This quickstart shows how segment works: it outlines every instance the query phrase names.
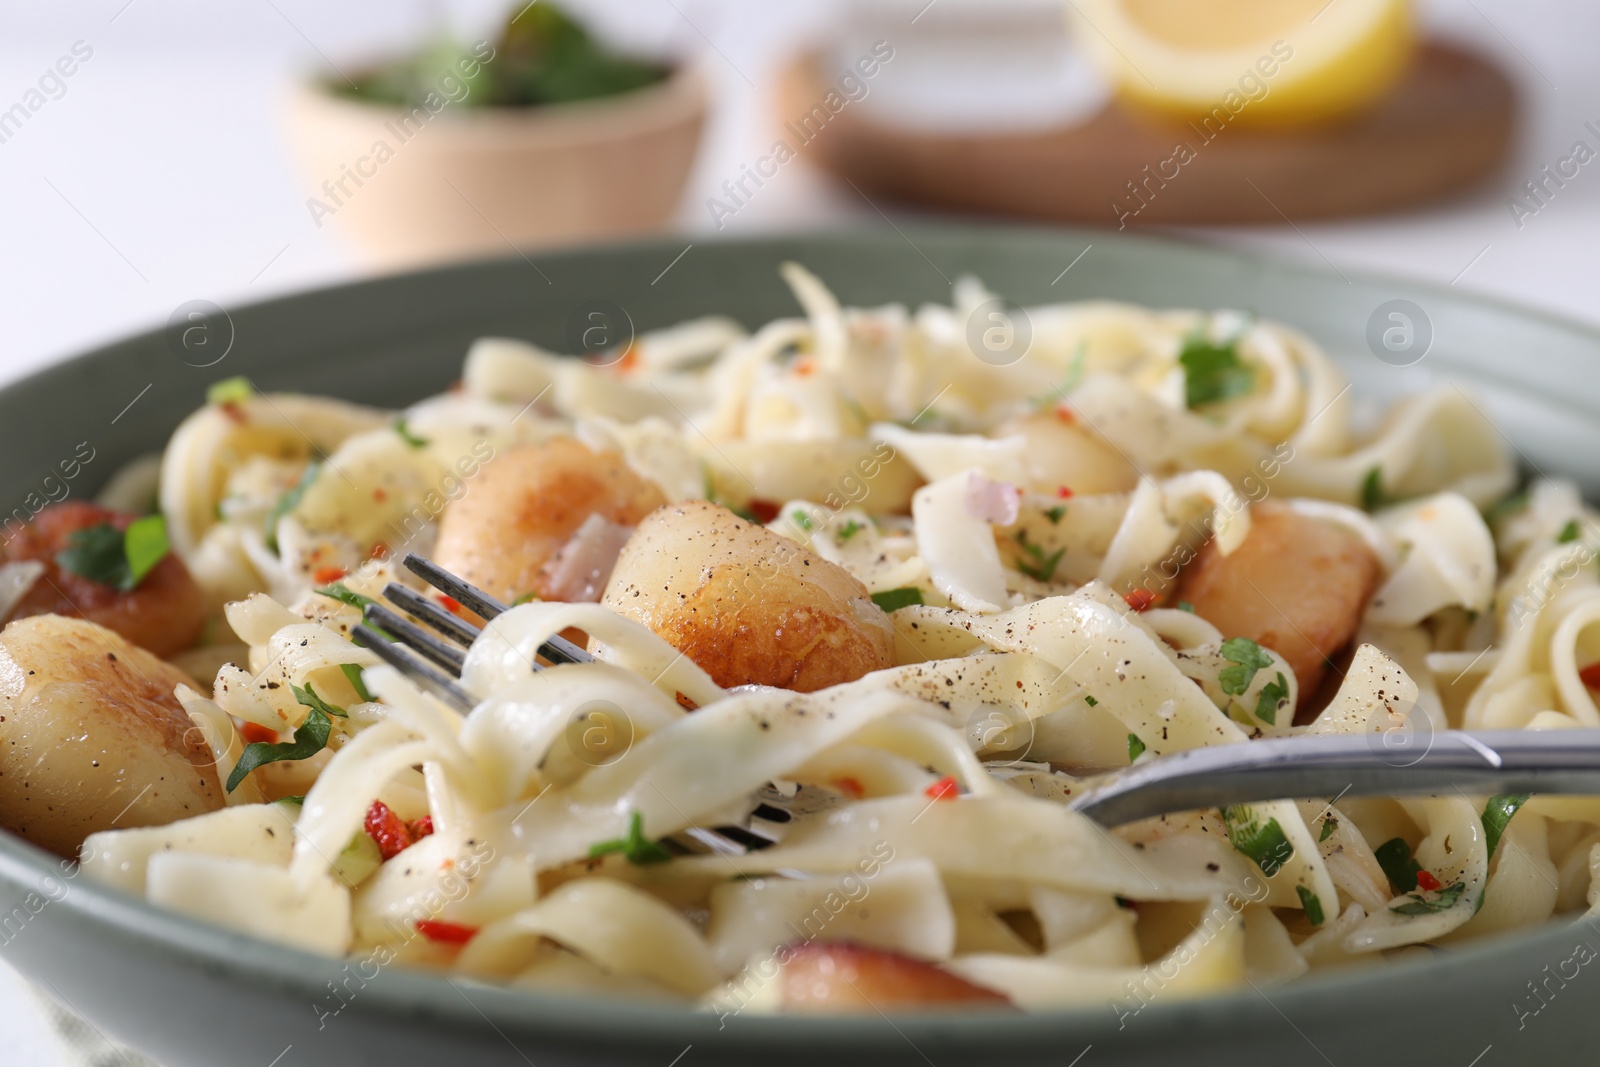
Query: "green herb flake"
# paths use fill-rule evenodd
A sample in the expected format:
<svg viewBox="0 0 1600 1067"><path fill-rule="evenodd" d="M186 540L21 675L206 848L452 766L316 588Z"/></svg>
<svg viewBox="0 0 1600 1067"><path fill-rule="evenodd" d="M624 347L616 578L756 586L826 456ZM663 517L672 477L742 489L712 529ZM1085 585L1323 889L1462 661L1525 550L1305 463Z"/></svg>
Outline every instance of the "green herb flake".
<svg viewBox="0 0 1600 1067"><path fill-rule="evenodd" d="M1255 714L1259 720L1270 725L1275 725L1276 714L1288 697L1288 689L1285 676L1281 671L1276 673L1276 680L1263 687L1258 696Z"/></svg>
<svg viewBox="0 0 1600 1067"><path fill-rule="evenodd" d="M169 554L170 549L165 520L161 515L150 515L136 520L128 526L123 539L128 576L128 584L122 588L129 589L137 587L156 565Z"/></svg>
<svg viewBox="0 0 1600 1067"><path fill-rule="evenodd" d="M1528 489L1522 489L1507 496L1491 505L1485 513L1485 520L1491 524L1507 519L1525 510L1529 502L1529 493Z"/></svg>
<svg viewBox="0 0 1600 1067"><path fill-rule="evenodd" d="M1067 506L1063 504L1054 506L1044 511L1045 517L1054 525L1058 524L1065 515L1067 510Z"/></svg>
<svg viewBox="0 0 1600 1067"><path fill-rule="evenodd" d="M1485 831L1487 855L1492 858L1510 820L1529 798L1530 794L1508 794L1493 797L1488 801L1481 817Z"/></svg>
<svg viewBox="0 0 1600 1067"><path fill-rule="evenodd" d="M393 428L406 444L413 449L422 449L431 443L430 439L424 438L410 431L405 417L398 417L393 424Z"/></svg>
<svg viewBox="0 0 1600 1067"><path fill-rule="evenodd" d="M1255 809L1249 806L1234 806L1218 809L1227 827L1229 839L1234 848L1253 860L1266 877L1273 877L1292 857L1295 851L1275 818L1262 825Z"/></svg>
<svg viewBox="0 0 1600 1067"><path fill-rule="evenodd" d="M1047 555L1042 548L1028 541L1025 529L1016 535L1015 539L1020 548L1032 559L1031 563L1026 559L1019 559L1016 564L1018 571L1038 581L1047 583L1051 581L1060 562L1064 555L1065 548L1058 549L1053 553Z"/></svg>
<svg viewBox="0 0 1600 1067"><path fill-rule="evenodd" d="M56 554L55 561L64 570L92 581L111 586L123 592L132 591L170 551L164 520L159 514L135 520L125 532L106 522L75 531L68 535L66 547Z"/></svg>
<svg viewBox="0 0 1600 1067"><path fill-rule="evenodd" d="M1257 643L1247 638L1235 638L1226 639L1221 646L1222 657L1234 665L1222 669L1218 676L1218 683L1224 693L1231 696L1239 696L1247 691L1258 670L1273 667L1274 661Z"/></svg>
<svg viewBox="0 0 1600 1067"><path fill-rule="evenodd" d="M1145 752L1147 747L1141 739L1135 734L1130 732L1128 735L1128 746L1129 762L1131 763L1135 761Z"/></svg>
<svg viewBox="0 0 1600 1067"><path fill-rule="evenodd" d="M790 518L793 523L803 531L808 533L812 531L814 527L812 520L803 510L797 508L790 511Z"/></svg>
<svg viewBox="0 0 1600 1067"><path fill-rule="evenodd" d="M1239 358L1234 341L1221 344L1211 342L1202 330L1197 329L1185 339L1178 360L1185 373L1186 405L1193 410L1249 394L1254 389L1255 377L1253 369Z"/></svg>
<svg viewBox="0 0 1600 1067"><path fill-rule="evenodd" d="M272 762L305 760L324 750L331 731L331 720L323 711L313 708L295 732L292 741L283 743L257 742L247 745L226 782L226 790L231 793L247 775L259 767Z"/></svg>
<svg viewBox="0 0 1600 1067"><path fill-rule="evenodd" d="M837 535L837 540L842 543L851 539L866 526L854 519L849 519L846 523L840 530Z"/></svg>
<svg viewBox="0 0 1600 1067"><path fill-rule="evenodd" d="M374 698L365 685L362 676L362 666L357 664L341 664L341 670L354 689L361 703L372 702Z"/></svg>
<svg viewBox="0 0 1600 1067"><path fill-rule="evenodd" d="M1580 525L1577 519L1568 521L1556 538L1557 544L1564 544L1576 541L1580 535Z"/></svg>
<svg viewBox="0 0 1600 1067"><path fill-rule="evenodd" d="M1177 608L1191 614L1196 614L1196 610L1192 603L1183 600L1177 601Z"/></svg>
<svg viewBox="0 0 1600 1067"><path fill-rule="evenodd" d="M1408 903L1390 907L1391 912L1406 916L1419 916L1441 912L1447 910L1456 904L1465 889L1465 882L1456 882L1437 891L1431 899L1419 893L1408 894Z"/></svg>
<svg viewBox="0 0 1600 1067"><path fill-rule="evenodd" d="M1088 706L1093 707L1097 706L1099 703L1096 698L1091 695L1086 695L1084 699Z"/></svg>
<svg viewBox="0 0 1600 1067"><path fill-rule="evenodd" d="M511 606L518 606L536 601L540 599L536 593L532 592L527 592L519 596L513 601Z"/></svg>
<svg viewBox="0 0 1600 1067"><path fill-rule="evenodd" d="M317 694L309 683L306 687L290 686L297 701L308 708L326 715L342 718L348 717L345 709L329 704Z"/></svg>
<svg viewBox="0 0 1600 1067"><path fill-rule="evenodd" d="M588 857L595 858L614 853L621 853L633 865L645 865L669 861L673 855L658 843L651 841L644 837L642 826L642 813L635 811L631 816L628 833L625 837L597 843L589 848Z"/></svg>
<svg viewBox="0 0 1600 1067"><path fill-rule="evenodd" d="M297 506L307 490L320 474L321 464L316 461L309 463L295 484L280 496L264 520L264 536L267 547L274 553L278 552L277 529L280 520Z"/></svg>
<svg viewBox="0 0 1600 1067"><path fill-rule="evenodd" d="M355 592L339 581L315 590L317 594L337 600L347 605L363 611L366 606L378 603L374 599Z"/></svg>
<svg viewBox="0 0 1600 1067"><path fill-rule="evenodd" d="M922 605L924 601L921 590L916 587L902 587L870 594L872 600L883 610L891 613L901 608Z"/></svg>
<svg viewBox="0 0 1600 1067"><path fill-rule="evenodd" d="M255 392L252 382L245 376L236 376L215 382L207 388L206 403L213 405L236 404L249 399Z"/></svg>
<svg viewBox="0 0 1600 1067"><path fill-rule="evenodd" d="M1382 484L1382 471L1380 466L1374 466L1365 474L1361 487L1360 494L1361 508L1368 512L1374 512L1385 506L1389 501Z"/></svg>
<svg viewBox="0 0 1600 1067"><path fill-rule="evenodd" d="M1296 886L1296 890L1307 918L1313 926L1319 926L1323 924L1325 917L1323 906L1318 896L1313 892L1304 886Z"/></svg>
<svg viewBox="0 0 1600 1067"><path fill-rule="evenodd" d="M1374 855L1396 893L1406 893L1417 889L1417 877L1421 870L1420 865L1414 860L1410 847L1403 838L1395 837L1385 842L1374 850Z"/></svg>
<svg viewBox="0 0 1600 1067"><path fill-rule="evenodd" d="M1339 825L1337 819L1329 816L1324 819L1318 839L1319 843L1327 841L1330 836L1337 831Z"/></svg>

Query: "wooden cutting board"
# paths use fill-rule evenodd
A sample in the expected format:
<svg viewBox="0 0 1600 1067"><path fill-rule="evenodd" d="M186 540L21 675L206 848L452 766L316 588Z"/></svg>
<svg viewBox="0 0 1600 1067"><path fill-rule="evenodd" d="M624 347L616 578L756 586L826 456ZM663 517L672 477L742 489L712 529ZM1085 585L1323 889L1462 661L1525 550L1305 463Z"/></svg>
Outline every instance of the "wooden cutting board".
<svg viewBox="0 0 1600 1067"><path fill-rule="evenodd" d="M1451 44L1432 42L1420 46L1407 75L1375 110L1338 125L1305 130L1269 131L1230 126L1202 128L1131 112L1115 102L1087 121L1068 127L1018 133L939 132L884 124L867 109L844 108L800 153L811 162L855 184L863 193L934 208L1110 225L1274 222L1371 214L1426 203L1462 189L1494 172L1507 157L1516 123L1517 101L1511 81L1490 60ZM807 113L832 88L818 53L809 53L787 67L779 84L778 113L782 122Z"/></svg>

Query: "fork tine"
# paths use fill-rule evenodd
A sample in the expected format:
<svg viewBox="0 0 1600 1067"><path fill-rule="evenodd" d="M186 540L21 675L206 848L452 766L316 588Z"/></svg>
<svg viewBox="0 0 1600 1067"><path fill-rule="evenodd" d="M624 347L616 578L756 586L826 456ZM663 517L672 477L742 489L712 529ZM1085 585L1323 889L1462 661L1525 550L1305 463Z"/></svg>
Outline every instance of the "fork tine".
<svg viewBox="0 0 1600 1067"><path fill-rule="evenodd" d="M414 553L408 553L402 560L402 565L435 588L456 600L486 620L490 620L510 609L493 597L427 559ZM571 642L558 636L553 636L538 648L538 653L553 664L594 663L594 657Z"/></svg>
<svg viewBox="0 0 1600 1067"><path fill-rule="evenodd" d="M354 629L369 649L385 662L464 713L471 711L476 702L449 678L365 624L358 624Z"/></svg>
<svg viewBox="0 0 1600 1067"><path fill-rule="evenodd" d="M436 636L381 605L373 603L365 606L363 616L367 622L394 636L401 644L458 677L464 665L465 655L461 650L445 643Z"/></svg>
<svg viewBox="0 0 1600 1067"><path fill-rule="evenodd" d="M415 616L448 638L469 647L480 631L415 591L395 582L389 582L383 590L384 597L401 609Z"/></svg>

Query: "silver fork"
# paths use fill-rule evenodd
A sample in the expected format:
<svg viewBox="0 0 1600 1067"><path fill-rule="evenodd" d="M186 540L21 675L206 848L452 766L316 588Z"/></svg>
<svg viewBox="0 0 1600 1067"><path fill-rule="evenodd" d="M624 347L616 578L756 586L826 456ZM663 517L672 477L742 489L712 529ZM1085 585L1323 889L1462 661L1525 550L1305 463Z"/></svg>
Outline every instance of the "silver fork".
<svg viewBox="0 0 1600 1067"><path fill-rule="evenodd" d="M1416 736L1416 753L1385 748L1385 734L1307 735L1175 752L1075 785L1066 806L1109 828L1160 815L1275 799L1441 794L1454 791L1491 795L1537 793L1600 795L1600 729L1481 732L1447 731ZM466 647L481 632L410 589L390 582L384 597L438 631L436 636L379 604L367 605L357 633L379 657L466 712L476 703L452 679L459 677ZM805 789L798 801L767 789L750 827L723 827L690 835L718 852L743 851L772 844L794 815L818 810L821 799ZM505 605L428 560L410 553L401 564L432 586L488 620L507 610ZM587 652L556 636L538 649L550 664L594 661Z"/></svg>

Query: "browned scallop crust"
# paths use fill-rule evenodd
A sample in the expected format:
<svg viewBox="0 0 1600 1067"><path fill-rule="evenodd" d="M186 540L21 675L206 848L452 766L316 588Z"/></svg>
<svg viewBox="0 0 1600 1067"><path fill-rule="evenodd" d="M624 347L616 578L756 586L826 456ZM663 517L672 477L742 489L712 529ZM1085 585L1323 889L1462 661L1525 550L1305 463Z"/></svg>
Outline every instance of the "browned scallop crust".
<svg viewBox="0 0 1600 1067"><path fill-rule="evenodd" d="M1283 656L1296 673L1302 702L1319 688L1329 660L1352 641L1366 605L1381 578L1381 564L1367 545L1352 531L1266 502L1251 508L1251 531L1233 555L1223 557L1211 541L1181 574L1177 595L1228 637L1247 637Z"/></svg>
<svg viewBox="0 0 1600 1067"><path fill-rule="evenodd" d="M158 656L169 657L194 645L201 633L206 612L203 594L176 553L170 553L156 564L134 590L124 591L62 569L55 560L58 553L69 546L73 533L105 523L124 531L135 517L86 502L66 502L45 507L5 544L3 551L6 561L39 561L46 570L13 609L11 619L47 614L84 618L112 630Z"/></svg>
<svg viewBox="0 0 1600 1067"><path fill-rule="evenodd" d="M1003 1008L1012 1006L1008 996L975 984L937 966L890 951L849 942L811 942L784 952L780 971L782 1007L794 1013L863 1013L921 1007Z"/></svg>
<svg viewBox="0 0 1600 1067"><path fill-rule="evenodd" d="M644 520L623 550L602 603L647 626L706 670L719 685L761 684L809 692L858 678L871 671L893 665L893 629L886 615L870 599L867 588L845 570L785 538L707 501L687 501L658 509Z"/></svg>
<svg viewBox="0 0 1600 1067"><path fill-rule="evenodd" d="M43 614L13 622L0 631L0 826L61 856L75 856L85 836L98 831L164 824L222 808L225 799L208 744L172 694L176 684L195 684L181 672L105 628L82 620Z"/></svg>
<svg viewBox="0 0 1600 1067"><path fill-rule="evenodd" d="M617 452L595 452L572 438L554 438L540 443L517 445L492 458L468 484L466 494L445 508L433 557L441 566L507 602L529 593L543 594L539 571L593 513L624 525L633 525L667 500L657 487L632 471Z"/></svg>

